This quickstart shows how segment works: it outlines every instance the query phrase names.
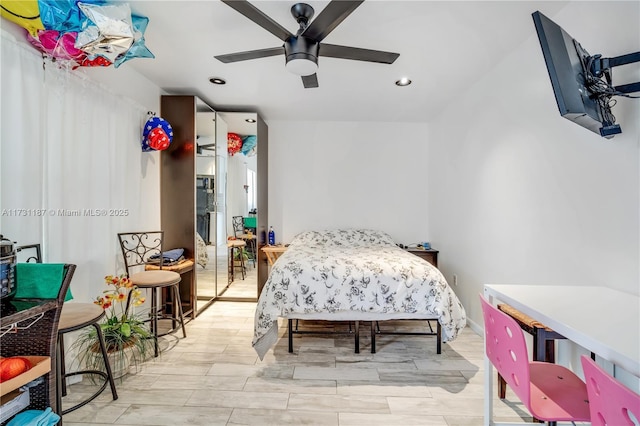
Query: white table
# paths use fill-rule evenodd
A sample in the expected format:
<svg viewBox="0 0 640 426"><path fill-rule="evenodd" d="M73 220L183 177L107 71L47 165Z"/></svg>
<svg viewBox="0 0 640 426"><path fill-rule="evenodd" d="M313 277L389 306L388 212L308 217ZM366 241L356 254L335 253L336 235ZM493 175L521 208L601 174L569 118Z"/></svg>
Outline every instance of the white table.
<svg viewBox="0 0 640 426"><path fill-rule="evenodd" d="M539 321L589 351L640 378L640 296L600 286L505 285L486 284L484 288L484 295L491 303L496 304L496 300L507 303L527 315ZM492 425L493 377L493 367L485 356L485 424Z"/></svg>

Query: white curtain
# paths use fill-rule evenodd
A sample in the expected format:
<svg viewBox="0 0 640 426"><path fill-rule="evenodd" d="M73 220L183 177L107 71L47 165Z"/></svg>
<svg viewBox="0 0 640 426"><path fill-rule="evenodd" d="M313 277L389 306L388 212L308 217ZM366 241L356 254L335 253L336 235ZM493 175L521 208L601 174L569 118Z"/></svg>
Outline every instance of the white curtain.
<svg viewBox="0 0 640 426"><path fill-rule="evenodd" d="M35 49L15 41L12 36L3 32L1 42L0 177L0 233L20 244L41 243L45 262L73 263L78 266L71 286L75 300L90 301L103 291L103 275L123 272L116 232L139 230L154 230L159 228L157 165L159 153L142 153L140 147L141 129L147 117L146 109L94 82L84 75L43 59Z"/></svg>

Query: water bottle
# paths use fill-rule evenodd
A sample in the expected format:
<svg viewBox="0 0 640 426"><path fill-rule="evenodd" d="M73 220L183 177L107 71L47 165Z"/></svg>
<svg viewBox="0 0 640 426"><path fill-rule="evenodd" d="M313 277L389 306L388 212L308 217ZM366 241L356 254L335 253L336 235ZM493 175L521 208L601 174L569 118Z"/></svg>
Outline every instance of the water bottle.
<svg viewBox="0 0 640 426"><path fill-rule="evenodd" d="M272 226L270 226L268 234L268 244L273 246L274 244L275 246L275 234L274 230Z"/></svg>

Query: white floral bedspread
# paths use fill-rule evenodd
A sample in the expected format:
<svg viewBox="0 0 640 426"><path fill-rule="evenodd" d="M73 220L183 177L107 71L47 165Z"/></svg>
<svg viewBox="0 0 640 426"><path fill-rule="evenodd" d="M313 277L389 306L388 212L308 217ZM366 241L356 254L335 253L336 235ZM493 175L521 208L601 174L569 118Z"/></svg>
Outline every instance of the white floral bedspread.
<svg viewBox="0 0 640 426"><path fill-rule="evenodd" d="M346 230L305 232L295 237L287 251L282 254L275 263L258 301L255 314L253 346L261 359L278 338L278 318L297 313L308 313L355 311L380 314L405 313L424 313L437 317L442 327L443 342L454 340L466 323L466 314L464 308L438 269L422 259L396 246L390 236L380 231L352 229Z"/></svg>

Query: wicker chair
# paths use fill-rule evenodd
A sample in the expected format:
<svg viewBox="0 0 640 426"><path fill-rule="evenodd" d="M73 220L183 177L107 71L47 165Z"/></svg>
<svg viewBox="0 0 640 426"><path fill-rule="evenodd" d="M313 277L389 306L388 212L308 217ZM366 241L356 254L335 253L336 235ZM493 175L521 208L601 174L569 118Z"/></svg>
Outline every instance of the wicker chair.
<svg viewBox="0 0 640 426"><path fill-rule="evenodd" d="M2 336L0 347L0 356L6 357L19 356L26 354L38 356L49 356L55 366L57 334L60 312L68 289L76 268L75 264L65 264L63 278L57 296L54 301L56 308L51 310L50 304L40 305L34 304L34 307L25 310L27 317L22 321L23 313L12 314L10 306L24 304L28 305L32 303L26 299L15 299L3 307L3 319L18 317L16 320L18 327L24 323L32 323L31 314L42 314L36 325L23 328L15 333L7 333ZM30 388L30 403L29 408L43 410L48 407L56 407L56 413L60 413L60 402L59 393L55 391L59 376L56 369L52 367L52 370L44 376L44 382Z"/></svg>
<svg viewBox="0 0 640 426"><path fill-rule="evenodd" d="M102 308L92 303L63 303L60 315L57 334L57 348L56 367L58 379L56 384L57 406L57 413L63 415L75 410L89 403L102 393L109 383L114 401L118 397L112 372L110 366L106 347L100 325L101 320L105 314ZM101 354L104 361L105 371L95 370L82 370L71 372L66 372L64 334L84 328L92 325L96 331L101 350ZM71 376L88 374L102 377L104 381L98 390L80 402L66 409L62 409L62 397L67 396L66 378ZM34 244L17 247L17 252L34 249L35 253L27 258L27 262L42 263L40 244ZM63 302L66 295L66 290L62 297Z"/></svg>

